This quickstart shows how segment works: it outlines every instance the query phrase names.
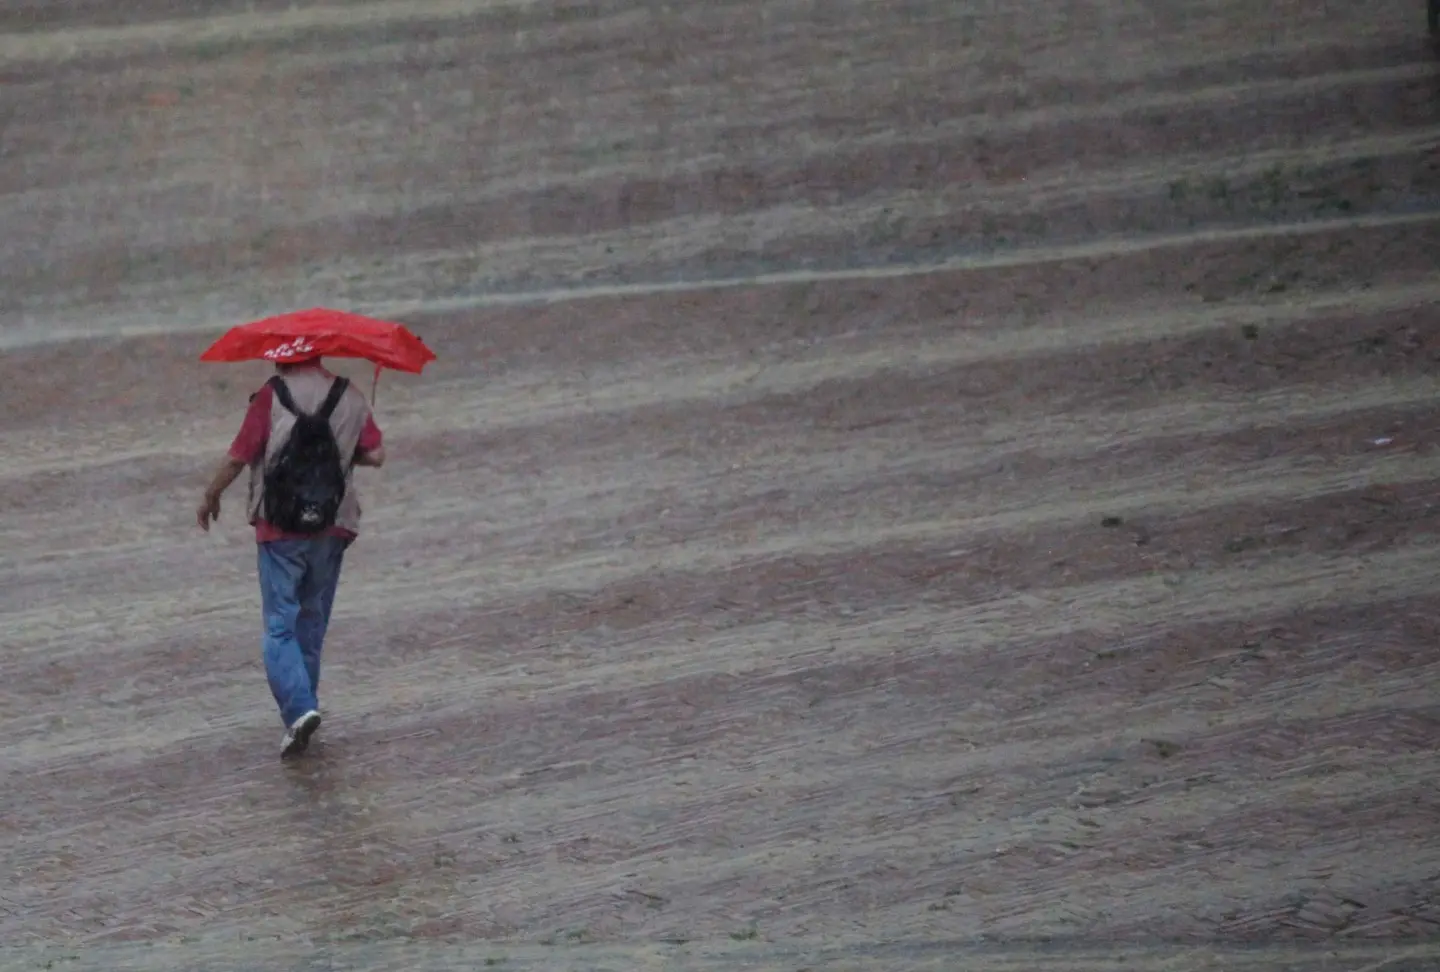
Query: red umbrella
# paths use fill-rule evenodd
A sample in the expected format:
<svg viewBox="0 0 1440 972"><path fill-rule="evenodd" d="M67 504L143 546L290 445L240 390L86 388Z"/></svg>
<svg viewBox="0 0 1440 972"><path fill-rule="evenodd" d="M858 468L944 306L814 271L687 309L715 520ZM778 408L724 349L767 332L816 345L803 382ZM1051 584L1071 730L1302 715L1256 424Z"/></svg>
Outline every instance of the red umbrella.
<svg viewBox="0 0 1440 972"><path fill-rule="evenodd" d="M208 362L233 362L255 360L289 363L322 356L360 358L374 363L377 383L380 370L385 367L420 374L425 364L437 357L404 325L326 308L313 308L259 320L232 328L203 353L200 360Z"/></svg>

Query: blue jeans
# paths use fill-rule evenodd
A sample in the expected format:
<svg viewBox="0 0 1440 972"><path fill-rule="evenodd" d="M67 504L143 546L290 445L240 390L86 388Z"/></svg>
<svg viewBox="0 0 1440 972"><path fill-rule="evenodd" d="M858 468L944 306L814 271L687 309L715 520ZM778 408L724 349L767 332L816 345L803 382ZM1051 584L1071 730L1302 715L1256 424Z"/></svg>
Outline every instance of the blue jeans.
<svg viewBox="0 0 1440 972"><path fill-rule="evenodd" d="M272 541L258 544L258 569L264 624L263 657L270 688L287 728L306 712L317 709L321 654L348 539L325 536L309 539Z"/></svg>

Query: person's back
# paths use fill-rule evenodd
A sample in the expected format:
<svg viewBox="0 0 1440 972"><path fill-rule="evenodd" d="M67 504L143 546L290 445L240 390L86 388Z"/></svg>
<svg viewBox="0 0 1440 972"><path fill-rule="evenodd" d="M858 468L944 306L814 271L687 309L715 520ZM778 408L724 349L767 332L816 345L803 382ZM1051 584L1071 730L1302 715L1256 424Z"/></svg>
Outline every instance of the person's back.
<svg viewBox="0 0 1440 972"><path fill-rule="evenodd" d="M247 519L255 531L265 630L264 655L267 677L286 729L281 756L302 752L321 722L317 694L322 649L345 551L359 533L361 507L353 476L353 465L381 466L384 461L383 440L364 395L351 385L336 402L327 422L343 463L344 491L332 524L317 532L288 531L266 520L266 475L292 435L298 418L268 383L255 393L228 455L211 484L196 515L203 530L219 515L219 496L247 465L250 471ZM276 368L295 410L314 416L322 407L338 379L314 360Z"/></svg>
<svg viewBox="0 0 1440 972"><path fill-rule="evenodd" d="M274 460L289 438L297 419L281 402L267 383L257 394L251 408L263 412L268 408L263 446L253 442L244 447L244 458L250 467L248 521L257 527L257 537L260 541L296 537L263 520L265 496L265 470ZM329 424L342 457L353 457L358 450L372 452L379 444L375 435L365 435L373 425L369 404L359 390L350 385L345 391L331 415ZM279 371L277 377L284 382L296 407L311 415L319 411L337 377L317 365L308 367L292 367ZM347 462L345 468L345 492L335 519L333 534L354 538L359 532L361 508L351 465Z"/></svg>

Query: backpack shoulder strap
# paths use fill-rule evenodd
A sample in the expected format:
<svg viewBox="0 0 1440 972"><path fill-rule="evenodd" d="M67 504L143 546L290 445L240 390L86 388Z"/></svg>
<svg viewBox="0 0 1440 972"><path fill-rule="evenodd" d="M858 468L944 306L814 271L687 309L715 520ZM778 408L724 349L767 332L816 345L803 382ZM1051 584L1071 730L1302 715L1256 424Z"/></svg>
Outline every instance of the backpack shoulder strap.
<svg viewBox="0 0 1440 972"><path fill-rule="evenodd" d="M300 412L286 384L278 374L270 378L266 384L270 386L276 398L285 409L291 413L298 416Z"/></svg>
<svg viewBox="0 0 1440 972"><path fill-rule="evenodd" d="M348 378L341 376L335 379L325 400L316 414L319 418L328 421L347 390L350 383Z"/></svg>

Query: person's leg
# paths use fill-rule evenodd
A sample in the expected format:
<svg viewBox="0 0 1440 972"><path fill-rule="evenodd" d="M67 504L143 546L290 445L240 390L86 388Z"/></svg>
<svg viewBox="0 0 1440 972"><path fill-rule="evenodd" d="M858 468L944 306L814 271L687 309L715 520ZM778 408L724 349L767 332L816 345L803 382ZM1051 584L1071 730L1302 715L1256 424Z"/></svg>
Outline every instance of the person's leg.
<svg viewBox="0 0 1440 972"><path fill-rule="evenodd" d="M335 537L323 537L311 542L308 568L300 592L300 608L296 631L302 657L317 704L323 646L348 541Z"/></svg>
<svg viewBox="0 0 1440 972"><path fill-rule="evenodd" d="M274 541L258 545L258 567L264 619L263 655L268 682L286 729L290 728L303 716L316 708L313 689L305 666L296 632L301 608L300 591L307 572L307 560L304 541Z"/></svg>

